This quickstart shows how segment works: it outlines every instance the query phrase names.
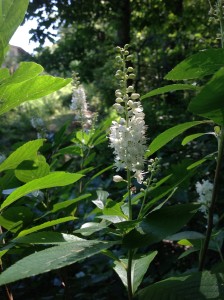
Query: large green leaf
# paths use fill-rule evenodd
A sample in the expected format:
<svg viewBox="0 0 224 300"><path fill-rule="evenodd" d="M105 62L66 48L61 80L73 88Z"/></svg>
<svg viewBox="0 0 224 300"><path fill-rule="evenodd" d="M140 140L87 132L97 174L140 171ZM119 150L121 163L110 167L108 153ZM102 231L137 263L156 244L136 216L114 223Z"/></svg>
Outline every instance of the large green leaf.
<svg viewBox="0 0 224 300"><path fill-rule="evenodd" d="M0 164L0 172L4 171L5 170L14 169L22 162L26 160L35 160L37 157L37 152L39 148L43 145L44 140L42 139L37 139L39 140L30 141L26 143L20 147L15 150L11 155Z"/></svg>
<svg viewBox="0 0 224 300"><path fill-rule="evenodd" d="M188 275L176 277L172 277L154 284L139 291L137 299L140 300L168 300L166 299L175 300L203 300L207 299L222 300L224 299L224 289L223 282L224 278L223 274L217 273L218 274L213 274L207 271L200 273L195 273Z"/></svg>
<svg viewBox="0 0 224 300"><path fill-rule="evenodd" d="M80 241L70 242L61 243L61 244L32 254L20 260L10 267L3 272L0 276L0 285L12 282L25 278L48 272L52 270L58 269L74 263L81 260L94 255L114 245L115 242L106 241L90 240L84 240Z"/></svg>
<svg viewBox="0 0 224 300"><path fill-rule="evenodd" d="M0 65L2 64L4 56L4 54L8 45L10 39L15 31L22 21L24 17L29 1L30 0L0 0Z"/></svg>
<svg viewBox="0 0 224 300"><path fill-rule="evenodd" d="M17 237L11 241L14 243L23 244L42 244L47 245L47 244L51 245L55 244L56 245L62 243L79 241L84 240L76 236L69 234L61 233L53 231L41 231L43 232L32 233L28 235L20 237Z"/></svg>
<svg viewBox="0 0 224 300"><path fill-rule="evenodd" d="M33 228L26 229L22 231L18 234L18 237L22 237L28 235L28 234L36 232L44 229L47 228L63 223L71 221L74 221L76 218L72 216L70 216L68 217L60 218L55 220L49 221L46 222L36 226L31 227Z"/></svg>
<svg viewBox="0 0 224 300"><path fill-rule="evenodd" d="M141 97L141 100L143 100L150 97L157 95L163 94L169 92L171 92L179 90L197 90L200 88L194 85L186 84L172 84L174 85L169 85L156 89L153 90L146 94Z"/></svg>
<svg viewBox="0 0 224 300"><path fill-rule="evenodd" d="M223 86L224 78L224 67L217 72L215 74L212 78L204 87L201 91L190 103L188 107L189 110L194 113L210 119L214 121L216 123L222 125L224 124L224 100L223 102L224 94L224 84Z"/></svg>
<svg viewBox="0 0 224 300"><path fill-rule="evenodd" d="M224 66L224 49L209 49L200 52L191 56L180 63L165 76L165 79L172 80L181 80L190 79L201 78L205 76L214 74L217 70Z"/></svg>
<svg viewBox="0 0 224 300"><path fill-rule="evenodd" d="M24 102L30 100L34 100L40 98L60 89L69 83L72 79L67 79L59 78L48 75L38 75L43 69L42 67L32 62L22 62L19 67L15 74L8 78L5 83L0 86L0 115L6 112Z"/></svg>
<svg viewBox="0 0 224 300"><path fill-rule="evenodd" d="M55 172L53 172L41 178L35 179L29 182L18 188L10 194L2 204L1 206L1 210L13 203L20 198L36 190L44 189L49 188L61 186L65 186L75 182L80 179L83 175L82 175L75 173L70 173L59 171Z"/></svg>
<svg viewBox="0 0 224 300"><path fill-rule="evenodd" d="M154 251L148 254L132 260L131 276L132 282L132 289L133 295L137 290L138 288L141 283L144 276L147 271L150 264L153 260L157 254L157 251ZM119 261L115 261L114 264L115 264L114 269L122 281L125 287L127 288L128 284L127 283L127 270L128 260L126 259L122 259Z"/></svg>
<svg viewBox="0 0 224 300"><path fill-rule="evenodd" d="M41 155L37 155L37 158L33 161L25 161L20 164L15 171L15 175L20 181L25 182L25 183L35 179L40 178L50 173L50 167L47 163L45 157Z"/></svg>
<svg viewBox="0 0 224 300"><path fill-rule="evenodd" d="M164 207L151 213L138 224L135 229L128 233L124 238L124 243L127 247L131 248L135 248L156 243L179 231L194 215L197 211L197 209L201 206L197 204L180 204L171 206Z"/></svg>
<svg viewBox="0 0 224 300"><path fill-rule="evenodd" d="M14 206L16 207L11 207L9 208L0 215L0 224L1 226L9 231L13 232L17 232L20 229L25 225L27 225L31 222L32 222L33 217L33 213L31 212L30 208L23 206Z"/></svg>
<svg viewBox="0 0 224 300"><path fill-rule="evenodd" d="M168 129L156 137L149 146L149 148L146 154L147 157L153 154L173 139L184 132L185 131L190 128L197 125L203 124L206 121L191 121L193 122L188 122L174 126L174 127Z"/></svg>
<svg viewBox="0 0 224 300"><path fill-rule="evenodd" d="M16 70L12 75L1 82L1 87L8 84L15 84L27 81L28 80L37 76L42 73L44 69L43 68L42 66L36 63L32 62L21 62Z"/></svg>

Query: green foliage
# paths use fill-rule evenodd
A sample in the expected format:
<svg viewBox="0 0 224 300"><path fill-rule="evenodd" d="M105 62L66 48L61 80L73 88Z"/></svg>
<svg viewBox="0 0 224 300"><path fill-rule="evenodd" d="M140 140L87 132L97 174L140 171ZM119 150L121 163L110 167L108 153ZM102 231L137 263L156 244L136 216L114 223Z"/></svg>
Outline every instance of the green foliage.
<svg viewBox="0 0 224 300"><path fill-rule="evenodd" d="M40 274L64 267L71 264L84 259L90 256L94 255L111 246L115 244L114 242L104 241L97 241L78 240L74 241L69 241L60 243L56 246L34 253L24 258L17 262L0 275L0 285L6 284L21 279ZM58 243L58 238L56 238L56 242Z"/></svg>
<svg viewBox="0 0 224 300"><path fill-rule="evenodd" d="M43 75L39 76L43 69L42 67L34 63L30 62L23 62L14 74L9 78L5 78L5 80L2 80L0 88L1 97L0 99L1 103L0 110L0 114L2 114L24 102L30 100L34 100L49 94L63 87L68 84L72 80L68 79L57 78L47 75ZM27 92L24 95L24 90Z"/></svg>
<svg viewBox="0 0 224 300"><path fill-rule="evenodd" d="M29 0L11 0L7 1L1 0L0 3L0 65L2 64L4 56L7 50L9 41L11 38L13 34L22 21L24 17L26 10L28 6Z"/></svg>
<svg viewBox="0 0 224 300"><path fill-rule="evenodd" d="M150 253L141 257L137 258L132 261L132 268L131 272L132 276L132 288L134 294L137 290L142 281L144 276L147 271L150 264L153 260L157 254L157 251L154 251ZM121 279L123 283L126 287L128 287L127 278L127 268L128 260L121 259L120 261L115 261L115 264L114 269Z"/></svg>
<svg viewBox="0 0 224 300"><path fill-rule="evenodd" d="M146 8L146 2L128 1L101 1L95 4L91 1L80 1L86 8L85 25L82 21L84 10L76 10L75 2L70 5L60 1L50 1L47 10L54 20L66 16L67 24L61 28L61 39L53 50L45 49L40 57L55 74L70 73L70 69L78 68L85 82L95 82L94 89L99 86L103 91L97 93L109 96L114 84L110 77L115 66L111 62L111 44L117 31L121 44L132 36L138 72L135 85L143 90L150 89L141 99L152 98L143 104L154 108L169 104L179 124L170 126L162 133L159 126L144 158L158 154L163 158L149 159L147 170L139 170L138 163L135 170L119 170L121 175L112 182L112 163L111 152L107 153L105 144L112 119L103 120L100 114L100 125L86 122L84 113L81 117L74 111L75 119L70 111L71 121L65 124L63 117L61 127L56 123L54 132L48 133L42 122L34 128L43 138L12 146L13 150L0 164L2 196L0 210L1 241L0 256L4 270L0 275L0 286L55 270L62 269L59 273L69 279L69 266L78 262L88 270L89 262L84 260L98 254L104 254L109 260L104 268L115 270L126 288L129 300L135 296L139 299L222 299L222 265L218 266L215 273L202 271L206 268L211 269L208 250L216 254L211 263L222 260L223 233L222 222L222 205L219 201L218 179L222 174L221 165L224 147L223 110L223 49L208 49L189 56L173 68L174 63L186 56L182 51L194 42L196 50L203 48L211 41L206 35L200 45L198 38L208 30L202 25L195 34L193 24L199 24L195 3L191 1L152 1L150 13ZM22 62L12 75L7 68L0 70L0 114L4 114L22 103L48 95L68 84L72 80L43 75L43 69L39 64ZM138 94L128 91L136 89L127 83L134 75L129 73L129 49L127 45L120 52L126 60L119 71L124 81L120 81L119 93L123 96L116 101L123 101L127 121L133 112L136 118L143 119L142 106L137 103ZM196 188L200 196L197 204L194 183L209 173L210 181L216 164L213 192L211 202L204 203L206 194L201 193L199 187L209 182L197 183ZM6 19L4 38L8 40L26 7L22 5L14 20ZM183 98L180 102L182 106L188 106L190 119L181 121L182 117L172 106L178 106L178 93ZM180 162L176 138L188 129L190 134L182 140L184 160ZM20 1L10 1L7 5L1 2L0 21L12 3L14 10ZM165 76L165 80L184 80L184 83L170 84L159 88L167 69L174 68ZM145 78L145 83L153 73L153 78L141 86L139 82L147 64L151 70ZM45 2L31 2L31 12L40 9ZM182 43L180 36L187 23L186 42ZM192 272L197 266L197 258L193 252L199 252L199 273ZM120 24L119 31L110 20L115 19ZM190 112L210 120L197 120ZM199 16L204 14L206 5L202 4ZM102 37L106 32L109 36L99 42L97 36ZM126 27L131 21L135 24L131 31ZM0 50L5 51L5 45L0 39ZM218 124L212 133L210 127L213 122ZM125 141L127 155L131 141ZM133 13L125 18L128 6ZM109 17L104 27L102 21L105 16ZM134 172L139 172L144 179L140 180ZM215 147L214 136L218 142L218 153ZM160 108L160 115L165 118L164 111ZM176 164L172 160L172 152L176 157ZM121 122L118 130L125 130ZM72 15L75 24L69 24ZM199 150L205 140L206 147ZM132 144L139 153L139 146ZM54 5L60 9L53 12ZM200 133L195 132L200 124ZM166 65L158 66L164 60ZM194 99L188 99L193 93ZM137 129L141 132L141 123ZM121 137L116 136L115 143ZM152 97L158 97L155 102ZM50 58L54 60L53 66Z"/></svg>
<svg viewBox="0 0 224 300"><path fill-rule="evenodd" d="M167 130L156 137L149 146L148 153L147 151L147 156L149 156L153 154L169 142L176 137L181 134L188 129L194 126L199 125L205 123L205 121L194 121L192 122L187 122L183 124L180 124L168 129Z"/></svg>
<svg viewBox="0 0 224 300"><path fill-rule="evenodd" d="M81 178L83 176L80 174L75 174L63 172L57 171L59 172L53 172L43 177L32 180L20 187L19 187L8 196L3 202L1 206L1 210L5 208L13 203L25 195L34 191L38 190L43 189L60 186L64 186L75 182Z"/></svg>
<svg viewBox="0 0 224 300"><path fill-rule="evenodd" d="M201 273L195 273L188 275L176 277L172 277L160 282L154 284L140 291L139 292L137 299L142 300L152 299L153 300L159 299L164 300L169 299L176 300L187 299L185 300L196 299L200 300L207 299L215 299L219 300L223 299L223 292L224 292L222 283L223 281L223 274L219 273L215 274L206 271Z"/></svg>
<svg viewBox="0 0 224 300"><path fill-rule="evenodd" d="M163 207L157 210L151 212L147 217L142 220L140 220L135 229L127 234L124 238L124 243L126 247L135 248L142 247L146 245L150 245L158 242L166 238L170 235L175 233L178 231L193 217L199 206L200 205L194 204L179 204L168 207Z"/></svg>
<svg viewBox="0 0 224 300"><path fill-rule="evenodd" d="M169 72L165 77L165 79L170 80L178 80L195 79L202 78L206 76L214 74L217 71L222 67L223 67L224 51L223 49L207 49L191 56L177 65L174 69Z"/></svg>

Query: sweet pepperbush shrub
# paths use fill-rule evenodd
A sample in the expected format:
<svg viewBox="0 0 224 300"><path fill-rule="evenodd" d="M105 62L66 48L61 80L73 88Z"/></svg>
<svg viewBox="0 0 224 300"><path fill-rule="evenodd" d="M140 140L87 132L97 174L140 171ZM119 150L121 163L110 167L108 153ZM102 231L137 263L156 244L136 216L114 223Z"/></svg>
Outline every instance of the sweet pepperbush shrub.
<svg viewBox="0 0 224 300"><path fill-rule="evenodd" d="M123 282L129 300L134 299L223 299L223 228L222 224L223 214L220 208L220 180L222 169L224 138L224 85L224 49L207 49L195 54L181 62L165 76L168 81L181 81L152 91L142 96L135 91L134 84L135 75L133 58L129 44L123 48L117 46L115 62L119 66L115 76L118 81L118 87L115 93L115 118L97 126L97 117L88 108L85 91L77 75L73 75L73 92L71 108L74 112L76 126L74 132L68 134L66 124L56 133L52 140L42 134L38 139L26 142L1 160L0 167L1 177L0 181L1 191L0 216L1 236L1 264L0 285L7 285L22 279L65 267L100 253L113 262L113 268ZM44 75L42 66L30 62L23 62L11 76L9 70L4 68L0 70L0 115L26 101L34 100L51 93L68 84L71 80ZM156 95L185 89L194 91L195 95L188 105L188 110L196 116L194 121L178 124L161 133L148 145L150 132L144 121L145 116L142 103ZM163 175L161 149L166 150L166 145L187 130L200 127L211 130L188 135L183 139L182 146L206 135L211 136L210 143L217 143L217 151L184 166L178 176L171 170ZM149 284L143 279L151 277L148 271L160 253L160 245L164 241L186 247L179 258L180 260L195 253L198 257L198 269L192 268L180 275ZM0 43L0 58L1 64L10 38L22 20L29 2L25 0L14 0L4 4L0 13L1 36ZM175 203L173 196L184 182L194 182L195 198L185 203ZM114 164L97 166L97 146L106 142L114 158ZM213 10L214 16L219 22L221 30L219 37L223 43L223 0L218 0ZM109 186L98 186L94 180L109 170L113 172L110 193L105 189ZM211 162L215 167L213 180L207 178L207 167L202 178L197 178L197 170ZM198 232L189 220L197 218L202 213L204 225ZM217 254L215 264L211 266L208 259L210 251ZM82 207L88 207L88 214L81 213ZM120 193L113 193L114 186L120 188Z"/></svg>

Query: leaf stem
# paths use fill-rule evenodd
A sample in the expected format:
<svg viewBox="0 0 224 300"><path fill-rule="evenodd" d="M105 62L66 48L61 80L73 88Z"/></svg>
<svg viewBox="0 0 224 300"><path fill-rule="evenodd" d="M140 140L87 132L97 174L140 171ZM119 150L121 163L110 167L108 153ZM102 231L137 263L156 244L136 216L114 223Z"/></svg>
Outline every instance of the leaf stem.
<svg viewBox="0 0 224 300"><path fill-rule="evenodd" d="M132 271L131 273L132 267L132 261L133 253L131 249L129 250L128 251L128 260L127 273L127 277L128 295L128 299L131 300L132 300L133 296L132 289ZM131 183L131 174L129 169L127 169L127 178L128 184L127 182L128 192L128 201L129 217L129 221L133 220L132 219L132 211L131 194L131 189L130 191Z"/></svg>
<svg viewBox="0 0 224 300"><path fill-rule="evenodd" d="M202 271L204 268L206 256L209 244L211 237L213 226L213 218L215 206L216 201L219 190L219 179L221 170L223 154L224 150L224 125L221 129L220 137L218 139L218 154L216 167L214 181L214 186L212 196L211 204L208 211L208 215L207 228L205 240L203 244L199 259L199 271Z"/></svg>

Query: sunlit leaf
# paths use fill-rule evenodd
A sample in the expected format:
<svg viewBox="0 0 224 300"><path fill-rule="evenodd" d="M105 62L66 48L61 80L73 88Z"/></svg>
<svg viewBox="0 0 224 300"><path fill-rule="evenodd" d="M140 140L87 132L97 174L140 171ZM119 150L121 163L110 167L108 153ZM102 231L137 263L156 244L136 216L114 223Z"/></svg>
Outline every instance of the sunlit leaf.
<svg viewBox="0 0 224 300"><path fill-rule="evenodd" d="M29 141L20 147L16 149L13 153L0 164L0 172L10 169L15 169L19 164L25 160L35 160L37 157L37 152L39 148L43 145L44 139L39 139L37 140Z"/></svg>
<svg viewBox="0 0 224 300"><path fill-rule="evenodd" d="M15 202L15 201L33 191L42 189L55 187L60 186L65 186L69 184L73 183L80 179L82 175L74 173L68 173L60 171L56 171L58 172L53 172L41 178L35 179L18 188L9 195L3 203L2 202L1 209L2 209L6 207Z"/></svg>
<svg viewBox="0 0 224 300"><path fill-rule="evenodd" d="M149 146L149 148L146 154L147 157L153 154L169 142L176 137L181 134L188 129L201 124L205 123L205 121L191 121L193 122L188 122L174 126L174 127L168 129L162 133L157 136L152 142Z"/></svg>
<svg viewBox="0 0 224 300"><path fill-rule="evenodd" d="M16 30L17 28L23 20L26 10L28 6L29 0L1 0L0 3L0 57L0 65L2 64L6 47L7 47L10 40L13 34Z"/></svg>
<svg viewBox="0 0 224 300"><path fill-rule="evenodd" d="M42 231L44 232L32 233L30 234L25 236L19 237L17 237L11 241L14 243L29 244L42 244L46 245L48 244L52 245L54 244L56 245L61 243L72 242L80 241L84 240L74 235L62 233L51 231Z"/></svg>
<svg viewBox="0 0 224 300"><path fill-rule="evenodd" d="M156 89L153 90L149 92L141 97L141 100L143 100L147 98L149 98L156 95L164 94L164 93L176 91L181 90L199 90L199 87L195 86L196 85L184 84L172 84L174 85L169 85Z"/></svg>
<svg viewBox="0 0 224 300"><path fill-rule="evenodd" d="M44 273L67 266L91 256L95 255L103 250L113 246L116 242L105 241L89 240L90 241L84 240L83 241L67 242L61 244L32 254L20 260L10 267L3 272L0 276L0 285L2 285L36 275Z"/></svg>
<svg viewBox="0 0 224 300"><path fill-rule="evenodd" d="M21 75L20 79L25 78L25 81L20 82L17 77L13 81L13 77L7 80L10 82L8 84L4 84L0 86L0 115L6 112L24 102L30 100L34 100L40 98L60 89L69 83L72 79L66 79L54 77L49 75L44 75L38 76L30 69L30 65L35 63L27 63L26 65L22 64L23 72L28 74L24 75L20 74ZM30 75L30 79L26 78Z"/></svg>
<svg viewBox="0 0 224 300"><path fill-rule="evenodd" d="M214 74L219 69L224 66L224 49L206 49L208 50L200 51L200 52L189 57L180 63L171 70L165 77L165 79L172 80L177 80L192 79L201 78L205 76Z"/></svg>
<svg viewBox="0 0 224 300"><path fill-rule="evenodd" d="M36 226L31 227L33 228L26 229L22 231L18 234L18 237L22 237L34 232L47 228L63 223L71 221L73 221L77 218L70 216L68 217L60 218L55 220L49 221L46 222Z"/></svg>

